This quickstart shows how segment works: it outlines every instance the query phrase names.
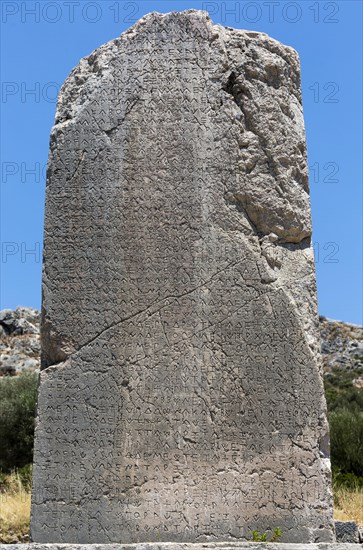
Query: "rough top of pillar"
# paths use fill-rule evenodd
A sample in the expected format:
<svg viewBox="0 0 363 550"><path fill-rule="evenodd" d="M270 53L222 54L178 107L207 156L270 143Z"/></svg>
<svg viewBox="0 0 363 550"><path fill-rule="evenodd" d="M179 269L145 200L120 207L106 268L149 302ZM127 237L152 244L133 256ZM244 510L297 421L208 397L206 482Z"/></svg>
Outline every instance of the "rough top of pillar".
<svg viewBox="0 0 363 550"><path fill-rule="evenodd" d="M302 141L305 139L301 108L300 67L298 54L293 48L284 45L264 33L214 25L207 12L199 10L188 10L180 12L171 12L164 14L157 12L152 12L144 16L119 37L98 48L88 56L83 58L67 79L61 90L57 107L55 125L77 120L77 113L82 111L85 93L90 96L98 94L100 80L108 71L112 71L112 65L115 58L126 44L146 36L153 36L153 40L170 40L170 25L187 25L191 36L206 42L207 47L213 43L220 55L218 70L213 71L213 78L218 78L240 108L240 95L249 91L244 88L244 81L258 81L272 87L286 86L286 98L290 95L285 114L299 120L296 129L300 129ZM271 165L271 176L275 185L271 186L271 181L266 182L262 189L258 189L255 182L238 198L257 231L266 235L272 233L276 234L280 241L297 243L311 235L311 222L308 185L307 176L281 189L281 184L273 174L274 167ZM250 62L244 66L243 79L231 70L238 61L243 47ZM267 141L271 136L271 132L276 133L275 141L281 128L277 126L271 129L265 129ZM289 161L285 157L277 160L282 166ZM296 105L291 100L291 93L296 99ZM211 73L211 67L205 67L206 71ZM262 197L268 187L269 194ZM264 101L259 107L266 108Z"/></svg>

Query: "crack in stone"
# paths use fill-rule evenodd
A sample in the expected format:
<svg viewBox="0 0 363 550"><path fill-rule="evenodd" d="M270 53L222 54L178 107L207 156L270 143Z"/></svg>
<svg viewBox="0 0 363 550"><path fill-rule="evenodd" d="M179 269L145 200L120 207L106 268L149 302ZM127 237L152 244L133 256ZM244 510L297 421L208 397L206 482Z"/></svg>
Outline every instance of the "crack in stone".
<svg viewBox="0 0 363 550"><path fill-rule="evenodd" d="M187 296L208 285L219 275L244 260L239 260L236 262L231 262L224 267L213 274L209 279L204 281L199 285L189 291L176 295L170 295L166 296L161 300L156 299L147 307L137 312L125 317L103 329L100 332L87 342L74 351L64 359L58 363L64 362L74 355L80 352L84 348L91 344L109 330L113 329L126 322L147 312L156 304L160 304L154 312L148 314L150 316L160 312L160 310L171 305L169 300L177 300ZM44 371L48 368L53 366L57 363L50 363L42 369Z"/></svg>
<svg viewBox="0 0 363 550"><path fill-rule="evenodd" d="M122 36L82 61L63 89L58 107L51 161L44 284L44 312L50 317L42 348L49 352L49 372L42 376L40 409L49 411L49 418L40 415L37 471L39 488L59 472L63 490L73 486L86 493L78 508L69 498L69 516L77 512L79 534L53 500L33 522L35 536L46 537L43 517L56 518L54 534L59 542L67 537L141 541L151 538L213 541L200 546L210 547L222 536L237 541L259 522L292 515L286 491L296 489L298 496L289 500L303 508L303 513L293 515L295 535L311 543L315 535L306 535L306 526L329 520L329 511L312 514L310 509L324 503L326 492L322 484L318 452L299 447L301 437L318 438L324 427L315 357L305 348L314 337L306 318L314 309L313 266L304 241L290 246L288 238L297 240L309 225L309 205L300 189L305 177L303 124L294 94L298 62L288 49L264 35L214 27L201 12L149 15ZM85 170L77 152L72 152L70 198L62 187L67 168L69 142L85 150ZM323 497L310 500L301 496L309 478L320 483ZM97 502L92 498L101 487L103 494ZM272 499L265 483L277 492ZM91 269L100 262L108 268ZM59 260L59 239L64 247Z"/></svg>
<svg viewBox="0 0 363 550"><path fill-rule="evenodd" d="M122 118L117 121L117 124L108 129L103 131L107 136L107 137L111 139L112 137L125 120L127 116L131 113L135 106L141 101L142 101L140 97L136 97L135 99L126 109Z"/></svg>
<svg viewBox="0 0 363 550"><path fill-rule="evenodd" d="M85 151L83 150L80 157L77 162L77 164L73 173L68 180L69 182L72 181L78 172L80 166L83 160L85 155Z"/></svg>

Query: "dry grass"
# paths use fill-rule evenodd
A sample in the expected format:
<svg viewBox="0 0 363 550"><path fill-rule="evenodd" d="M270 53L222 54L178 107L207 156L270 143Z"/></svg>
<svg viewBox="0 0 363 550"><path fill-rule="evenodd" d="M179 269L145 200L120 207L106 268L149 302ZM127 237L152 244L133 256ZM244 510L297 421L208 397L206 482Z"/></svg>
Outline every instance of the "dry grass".
<svg viewBox="0 0 363 550"><path fill-rule="evenodd" d="M334 519L343 521L350 520L355 520L359 524L363 524L363 488L349 489L341 487L334 490Z"/></svg>
<svg viewBox="0 0 363 550"><path fill-rule="evenodd" d="M0 543L7 543L28 542L29 538L30 506L31 497L30 492L26 491L17 473L14 473L7 476L0 495Z"/></svg>

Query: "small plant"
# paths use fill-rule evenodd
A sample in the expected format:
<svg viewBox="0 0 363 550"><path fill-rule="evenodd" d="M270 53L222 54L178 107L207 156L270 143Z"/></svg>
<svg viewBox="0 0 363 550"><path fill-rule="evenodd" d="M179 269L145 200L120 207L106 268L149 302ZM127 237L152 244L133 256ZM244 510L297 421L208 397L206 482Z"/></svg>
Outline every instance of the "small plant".
<svg viewBox="0 0 363 550"><path fill-rule="evenodd" d="M267 534L265 533L260 533L256 530L252 531L252 541L255 542L266 542L267 540Z"/></svg>
<svg viewBox="0 0 363 550"><path fill-rule="evenodd" d="M281 528L277 527L273 528L273 533L269 541L268 541L267 534L266 532L261 533L256 530L252 531L252 540L253 542L279 542L280 538L281 538L282 534Z"/></svg>
<svg viewBox="0 0 363 550"><path fill-rule="evenodd" d="M271 542L279 542L280 538L281 540L282 532L280 527L275 527L273 531L273 534L271 538Z"/></svg>

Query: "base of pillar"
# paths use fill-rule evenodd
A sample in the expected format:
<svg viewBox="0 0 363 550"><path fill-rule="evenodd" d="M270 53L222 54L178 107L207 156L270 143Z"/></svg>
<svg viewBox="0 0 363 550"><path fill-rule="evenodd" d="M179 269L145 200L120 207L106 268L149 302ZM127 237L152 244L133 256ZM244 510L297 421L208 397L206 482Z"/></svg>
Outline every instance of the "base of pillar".
<svg viewBox="0 0 363 550"><path fill-rule="evenodd" d="M56 543L50 544L40 543L18 544L11 544L11 550L362 550L362 545L351 543L343 543L339 542L333 543L313 543L309 544L303 543L299 544L291 543L264 543L242 542L222 542L182 543L174 542L154 543L118 544L84 544ZM0 550L9 550L9 545L0 544Z"/></svg>

